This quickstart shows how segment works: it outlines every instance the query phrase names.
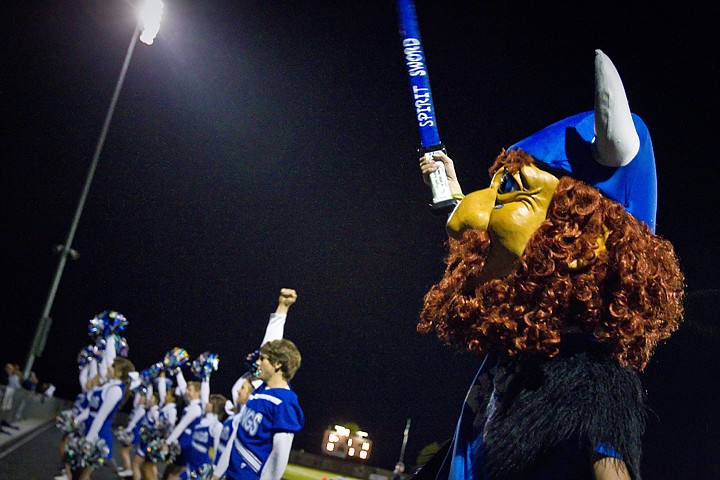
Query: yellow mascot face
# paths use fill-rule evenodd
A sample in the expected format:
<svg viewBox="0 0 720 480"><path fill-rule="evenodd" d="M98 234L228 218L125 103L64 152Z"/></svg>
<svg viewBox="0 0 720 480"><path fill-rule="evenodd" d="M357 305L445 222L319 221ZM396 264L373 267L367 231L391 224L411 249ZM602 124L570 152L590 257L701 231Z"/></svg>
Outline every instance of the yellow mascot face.
<svg viewBox="0 0 720 480"><path fill-rule="evenodd" d="M467 229L475 229L487 231L490 236L491 244L486 264L483 271L486 281L496 278L503 278L515 271L518 260L522 255L530 238L545 219L556 188L559 182L557 177L532 165L525 165L514 174L504 167L495 173L488 188L474 192L464 197L450 217L446 226L447 234L458 240Z"/></svg>

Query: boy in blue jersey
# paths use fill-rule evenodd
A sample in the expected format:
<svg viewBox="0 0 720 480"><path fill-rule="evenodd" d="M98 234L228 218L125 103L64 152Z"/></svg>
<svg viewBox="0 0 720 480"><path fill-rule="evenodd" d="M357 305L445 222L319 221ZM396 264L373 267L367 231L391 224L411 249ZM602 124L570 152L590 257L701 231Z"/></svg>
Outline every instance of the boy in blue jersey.
<svg viewBox="0 0 720 480"><path fill-rule="evenodd" d="M231 388L232 412L228 411L229 417L223 423L220 438L215 449L213 478L224 478L230 461L230 457L240 418L240 414L251 394L263 384L263 380L253 377L253 372L244 372ZM270 316L262 342L261 347L271 341L283 338L285 324L290 307L297 302L297 293L294 289L281 288L276 310Z"/></svg>
<svg viewBox="0 0 720 480"><path fill-rule="evenodd" d="M232 448L229 464L225 475L228 480L280 480L287 465L294 435L301 430L304 424L304 416L296 394L289 388L289 383L301 365L301 355L294 343L285 339L278 339L267 343L261 347L258 363L257 378L264 382L249 398L237 417L237 428L234 439L228 442L228 448Z"/></svg>

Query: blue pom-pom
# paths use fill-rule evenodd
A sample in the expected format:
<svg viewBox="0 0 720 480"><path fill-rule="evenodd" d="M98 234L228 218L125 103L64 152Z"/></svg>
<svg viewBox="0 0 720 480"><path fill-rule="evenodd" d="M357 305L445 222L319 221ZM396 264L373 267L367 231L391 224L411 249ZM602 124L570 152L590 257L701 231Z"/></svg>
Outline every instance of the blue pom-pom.
<svg viewBox="0 0 720 480"><path fill-rule="evenodd" d="M87 469L94 469L104 464L105 460L109 457L109 449L104 439L98 438L94 441L90 441L83 437L72 435L68 437L65 449L65 461L71 465L71 469L75 471Z"/></svg>
<svg viewBox="0 0 720 480"><path fill-rule="evenodd" d="M186 364L189 360L189 356L188 352L184 348L176 347L171 350L167 352L164 358L162 363L166 372L176 375L181 366Z"/></svg>
<svg viewBox="0 0 720 480"><path fill-rule="evenodd" d="M213 371L217 371L219 364L219 359L216 354L209 352L204 352L195 360L191 363L191 372L198 378L202 380L209 378Z"/></svg>
<svg viewBox="0 0 720 480"><path fill-rule="evenodd" d="M123 331L128 324L128 322L124 315L116 311L109 310L105 310L94 317L89 321L88 332L91 338L106 337L113 334L117 334Z"/></svg>
<svg viewBox="0 0 720 480"><path fill-rule="evenodd" d="M150 385L159 375L160 371L157 367L158 364L153 364L153 365L142 371L140 374L141 381L146 385Z"/></svg>
<svg viewBox="0 0 720 480"><path fill-rule="evenodd" d="M191 480L211 480L214 472L213 464L204 464L199 467L195 469L190 471L188 475Z"/></svg>
<svg viewBox="0 0 720 480"><path fill-rule="evenodd" d="M129 353L129 346L127 341L125 338L118 335L114 335L116 343L116 354L122 357L127 358Z"/></svg>
<svg viewBox="0 0 720 480"><path fill-rule="evenodd" d="M248 369L248 373L250 373L253 377L257 376L258 365L258 361L260 356L260 350L255 351L250 353L246 356L245 364Z"/></svg>
<svg viewBox="0 0 720 480"><path fill-rule="evenodd" d="M95 345L88 345L83 347L79 353L77 359L79 369L81 369L87 365L90 361L99 359L101 355L100 349Z"/></svg>

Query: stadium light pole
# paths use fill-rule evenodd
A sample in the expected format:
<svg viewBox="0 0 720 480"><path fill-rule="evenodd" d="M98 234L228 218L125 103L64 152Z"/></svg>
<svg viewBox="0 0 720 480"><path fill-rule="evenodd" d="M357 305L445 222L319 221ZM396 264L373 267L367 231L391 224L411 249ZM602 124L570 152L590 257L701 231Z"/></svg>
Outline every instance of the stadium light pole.
<svg viewBox="0 0 720 480"><path fill-rule="evenodd" d="M68 257L77 258L78 254L72 247L74 238L95 173L114 112L136 44L138 38L150 46L158 32L164 3L160 0L144 0L138 12L138 19L113 94L85 181L83 189L64 245L58 245L59 260L47 298L25 364L23 374L24 379L28 378L36 358L42 355L52 322L50 314L54 300Z"/></svg>
<svg viewBox="0 0 720 480"><path fill-rule="evenodd" d="M398 464L403 464L404 467L404 459L405 451L408 439L410 426L411 422L411 418L407 418L406 424L403 435L403 439L399 458Z"/></svg>

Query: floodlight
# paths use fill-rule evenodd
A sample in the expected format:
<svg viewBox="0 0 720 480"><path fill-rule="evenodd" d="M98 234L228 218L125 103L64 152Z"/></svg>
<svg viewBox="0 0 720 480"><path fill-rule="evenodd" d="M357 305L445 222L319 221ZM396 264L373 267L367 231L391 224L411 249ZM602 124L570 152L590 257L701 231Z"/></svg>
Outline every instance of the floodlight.
<svg viewBox="0 0 720 480"><path fill-rule="evenodd" d="M140 36L140 40L147 45L151 45L159 31L162 14L164 6L162 0L145 0L145 1L139 12L140 20L144 26Z"/></svg>

